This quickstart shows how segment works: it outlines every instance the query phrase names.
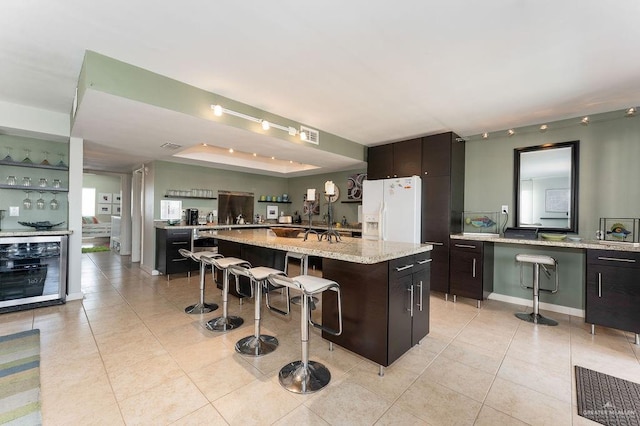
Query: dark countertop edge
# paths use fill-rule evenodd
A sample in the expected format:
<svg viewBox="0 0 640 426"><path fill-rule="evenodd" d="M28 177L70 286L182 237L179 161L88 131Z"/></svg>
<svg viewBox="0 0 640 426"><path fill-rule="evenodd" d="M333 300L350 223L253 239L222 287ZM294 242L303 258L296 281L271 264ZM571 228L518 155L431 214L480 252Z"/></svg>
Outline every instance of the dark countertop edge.
<svg viewBox="0 0 640 426"><path fill-rule="evenodd" d="M640 243L625 243L607 242L599 240L591 240L569 241L565 240L561 241L556 241L540 239L535 240L504 238L505 237L492 236L461 234L454 234L450 235L451 239L491 242L506 244L512 244L536 246L542 246L566 248L579 249L591 249L636 252L640 252Z"/></svg>
<svg viewBox="0 0 640 426"><path fill-rule="evenodd" d="M8 237L31 236L41 236L64 235L69 235L74 233L70 230L42 230L38 231L16 230L5 230L0 232L0 237Z"/></svg>

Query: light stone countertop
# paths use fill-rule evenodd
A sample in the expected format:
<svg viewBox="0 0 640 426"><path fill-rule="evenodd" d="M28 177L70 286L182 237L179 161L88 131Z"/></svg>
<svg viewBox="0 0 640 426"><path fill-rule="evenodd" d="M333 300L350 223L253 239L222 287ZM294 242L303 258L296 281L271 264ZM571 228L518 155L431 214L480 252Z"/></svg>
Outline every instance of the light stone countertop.
<svg viewBox="0 0 640 426"><path fill-rule="evenodd" d="M34 236L41 236L64 235L69 235L73 233L73 231L67 230L57 230L53 229L49 230L38 230L16 229L10 230L4 230L0 231L0 237L11 237Z"/></svg>
<svg viewBox="0 0 640 426"><path fill-rule="evenodd" d="M311 234L308 239L304 242L304 231L296 238L277 237L270 229L233 229L231 230L203 231L198 234L200 238L216 238L222 240L279 250L288 251L326 258L364 264L372 264L403 257L432 250L433 246L429 244L418 244L383 241L373 241L360 238L342 237L340 242L329 242L325 240L319 241L315 234Z"/></svg>
<svg viewBox="0 0 640 426"><path fill-rule="evenodd" d="M489 236L478 234L454 234L449 237L453 239L492 242L504 244L514 244L536 246L563 247L563 248L584 249L608 250L634 252L640 252L640 244L634 243L615 242L598 240L582 240L575 242L567 239L560 241L545 240L540 237L536 240L521 239L507 238L495 236Z"/></svg>
<svg viewBox="0 0 640 426"><path fill-rule="evenodd" d="M255 228L288 227L286 228L300 228L304 230L309 228L308 224L285 224L273 223L251 224L246 224L242 225L232 224L228 225L224 224L185 225L169 225L164 221L162 222L156 222L154 227L161 229L186 229L209 230L225 230L232 229ZM333 229L339 232L343 231L346 232L362 232L362 229L348 226L344 227L335 227L334 225ZM311 229L324 230L328 229L327 224L313 224Z"/></svg>

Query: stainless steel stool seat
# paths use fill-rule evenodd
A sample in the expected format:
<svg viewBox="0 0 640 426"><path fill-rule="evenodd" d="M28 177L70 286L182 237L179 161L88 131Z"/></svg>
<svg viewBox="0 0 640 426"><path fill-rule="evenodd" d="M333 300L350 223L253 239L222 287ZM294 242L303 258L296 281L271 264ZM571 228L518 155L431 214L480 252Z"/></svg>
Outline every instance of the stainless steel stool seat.
<svg viewBox="0 0 640 426"><path fill-rule="evenodd" d="M250 278L255 305L254 310L254 334L241 339L236 343L235 348L238 353L251 356L260 356L268 354L274 351L278 345L278 341L276 337L260 333L262 290L266 283L269 276L275 274L283 274L283 271L268 267L252 267L242 264L237 264L228 266L229 273L235 275L237 282L240 276L245 276Z"/></svg>
<svg viewBox="0 0 640 426"><path fill-rule="evenodd" d="M527 289L533 289L533 313L516 313L515 316L520 319L529 322L542 325L554 326L558 325L558 321L542 316L539 312L539 295L540 291L545 291L551 293L556 293L559 287L558 264L556 260L552 257L544 255L524 254L517 254L516 261L520 263L520 286ZM550 276L548 265L555 270L555 289L540 289L540 269L541 265L546 275ZM531 287L523 285L523 264L528 263L533 265L533 283Z"/></svg>
<svg viewBox="0 0 640 426"><path fill-rule="evenodd" d="M218 305L214 303L206 303L204 299L206 274L206 263L202 261L202 256L211 257L216 257L221 256L216 252L210 251L194 252L184 249L178 249L179 253L186 258L190 258L199 263L200 302L189 306L185 308L185 312L189 314L202 314L211 312L218 309ZM213 267L212 269L212 277L213 275Z"/></svg>
<svg viewBox="0 0 640 426"><path fill-rule="evenodd" d="M268 279L271 284L278 286L284 286L302 291L301 332L302 355L300 360L289 363L282 368L279 373L280 384L286 389L294 393L303 394L315 392L323 388L330 382L331 376L330 371L321 363L309 360L309 324L333 335L340 335L342 331L341 297L340 286L334 281L314 276L302 275L291 278L281 275L271 275ZM337 291L338 317L338 331L315 322L311 319L310 298L314 295L326 291ZM287 299L289 309L291 300Z"/></svg>
<svg viewBox="0 0 640 426"><path fill-rule="evenodd" d="M232 265L244 264L248 265L248 262L234 257L222 257L218 258L203 256L201 258L205 263L209 263L213 266L223 271L223 304L223 313L221 317L214 318L206 323L206 327L210 330L215 331L227 331L241 326L244 321L241 317L228 315L229 272L228 268Z"/></svg>

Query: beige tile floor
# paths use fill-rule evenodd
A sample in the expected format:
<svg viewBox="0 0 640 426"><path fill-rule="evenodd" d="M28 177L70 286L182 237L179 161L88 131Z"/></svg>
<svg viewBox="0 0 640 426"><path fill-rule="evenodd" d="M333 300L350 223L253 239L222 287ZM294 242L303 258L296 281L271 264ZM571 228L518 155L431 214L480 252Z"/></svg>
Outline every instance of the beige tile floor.
<svg viewBox="0 0 640 426"><path fill-rule="evenodd" d="M288 320L267 312L263 313L263 332L276 335L281 344L274 353L256 359L235 354L234 345L239 338L252 333L253 303L231 299L230 313L246 318L244 327L228 333L213 333L204 328L204 322L218 315L220 311L200 316L185 315L183 308L198 299L198 278L182 276L167 281L165 277L151 277L127 259L108 253L83 254L82 287L86 299L57 306L0 315L0 335L35 328L41 329L41 354L42 408L45 425L106 424L255 425L446 425L451 424L510 425L534 424L557 425L583 425L591 422L577 415L573 368L576 364L640 383L639 348L633 344L633 335L599 326L594 337L582 319L554 313L547 313L561 323L556 327L541 327L517 320L512 313L524 308L490 300L477 310L474 301L459 298L458 303L445 302L439 293L431 296L431 334L378 377L378 366L337 346L332 353L316 331L311 332L311 358L327 364L333 376L329 386L316 394L300 396L281 389L276 374L282 365L299 358L299 314ZM220 292L209 283L208 299L220 303Z"/></svg>

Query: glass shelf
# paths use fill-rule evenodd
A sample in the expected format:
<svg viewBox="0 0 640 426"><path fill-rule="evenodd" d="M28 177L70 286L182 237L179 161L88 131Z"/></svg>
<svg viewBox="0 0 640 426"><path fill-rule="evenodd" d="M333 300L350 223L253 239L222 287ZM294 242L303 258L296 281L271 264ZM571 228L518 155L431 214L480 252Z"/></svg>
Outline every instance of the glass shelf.
<svg viewBox="0 0 640 426"><path fill-rule="evenodd" d="M291 201L268 201L258 200L259 203L268 203L285 204L290 204L293 202Z"/></svg>
<svg viewBox="0 0 640 426"><path fill-rule="evenodd" d="M192 199L211 200L217 200L217 197L207 197L187 196L168 195L164 195L164 198L183 199Z"/></svg>
<svg viewBox="0 0 640 426"><path fill-rule="evenodd" d="M341 203L362 203L362 202L361 198L360 200L351 200L341 201Z"/></svg>
<svg viewBox="0 0 640 426"><path fill-rule="evenodd" d="M0 184L0 189L7 189L24 191L39 192L43 192L60 193L69 192L68 188L64 188L60 187L61 188L48 187L32 186L14 185Z"/></svg>
<svg viewBox="0 0 640 426"><path fill-rule="evenodd" d="M8 161L0 160L0 165L20 167L31 168L43 169L54 170L67 171L70 169L66 166L48 165L37 164L33 163L26 163L15 161Z"/></svg>

